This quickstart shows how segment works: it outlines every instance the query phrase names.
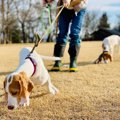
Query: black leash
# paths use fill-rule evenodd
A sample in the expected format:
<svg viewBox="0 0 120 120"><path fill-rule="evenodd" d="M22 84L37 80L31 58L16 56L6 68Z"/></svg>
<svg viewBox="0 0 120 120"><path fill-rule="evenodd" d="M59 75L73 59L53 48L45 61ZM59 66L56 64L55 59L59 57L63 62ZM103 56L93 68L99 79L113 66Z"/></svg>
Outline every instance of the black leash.
<svg viewBox="0 0 120 120"><path fill-rule="evenodd" d="M35 43L31 51L27 57L31 56L29 55L32 54L35 49L42 40L39 35L40 34L36 33L34 35L35 39Z"/></svg>

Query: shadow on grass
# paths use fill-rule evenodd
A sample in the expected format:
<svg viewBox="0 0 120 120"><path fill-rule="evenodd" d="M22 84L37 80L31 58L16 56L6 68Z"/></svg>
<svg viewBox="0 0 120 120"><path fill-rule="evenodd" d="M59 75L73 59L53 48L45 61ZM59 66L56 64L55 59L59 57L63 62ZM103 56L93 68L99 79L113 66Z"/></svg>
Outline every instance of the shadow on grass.
<svg viewBox="0 0 120 120"><path fill-rule="evenodd" d="M84 66L92 64L95 64L93 62L89 61L84 61L86 62L82 61L77 63L79 67L80 66ZM67 66L69 67L69 63L63 63L62 67ZM53 67L52 66L55 64L49 64L51 65L47 65L49 66Z"/></svg>
<svg viewBox="0 0 120 120"><path fill-rule="evenodd" d="M5 100L0 102L0 106L4 106L8 104L7 103Z"/></svg>
<svg viewBox="0 0 120 120"><path fill-rule="evenodd" d="M37 98L42 97L50 93L45 92L47 93L43 93L35 95L30 96L31 100L33 98Z"/></svg>
<svg viewBox="0 0 120 120"><path fill-rule="evenodd" d="M69 72L69 63L65 63L60 67L63 68L63 70L59 71L53 71L50 69L49 68L48 72ZM77 65L78 67L81 66L93 65L94 63L90 61L86 61L88 62L78 62ZM52 64L48 66L53 66ZM65 67L67 69L64 70ZM52 68L53 67L51 67L51 68Z"/></svg>
<svg viewBox="0 0 120 120"><path fill-rule="evenodd" d="M7 102L4 95L2 93L0 96L0 107L2 108L6 106L7 104ZM1 112L1 111L0 110L0 112Z"/></svg>
<svg viewBox="0 0 120 120"><path fill-rule="evenodd" d="M86 61L88 62L80 62L79 61L78 66L82 66L93 65L94 63L90 61Z"/></svg>
<svg viewBox="0 0 120 120"><path fill-rule="evenodd" d="M48 72L57 72L55 73L60 72L69 72L69 70L65 70L57 71L48 70Z"/></svg>

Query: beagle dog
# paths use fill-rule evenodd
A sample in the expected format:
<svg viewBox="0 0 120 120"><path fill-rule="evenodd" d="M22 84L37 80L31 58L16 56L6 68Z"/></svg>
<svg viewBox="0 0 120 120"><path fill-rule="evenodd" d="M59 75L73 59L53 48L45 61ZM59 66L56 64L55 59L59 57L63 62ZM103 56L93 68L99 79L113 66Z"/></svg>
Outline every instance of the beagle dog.
<svg viewBox="0 0 120 120"><path fill-rule="evenodd" d="M115 47L118 46L119 48L119 53L120 51L120 36L116 35L113 35L109 36L104 39L102 44L103 52L94 63L98 63L102 62L103 59L104 61L104 63L108 63L108 61L109 59L112 63L113 59L113 55Z"/></svg>
<svg viewBox="0 0 120 120"><path fill-rule="evenodd" d="M5 80L4 81L4 89L6 94L7 102L8 109L12 109L11 110L16 108L20 105L25 106L29 106L29 97L32 90L34 86L33 81L32 83L31 78L36 79L38 79L41 83L42 85L46 83L48 83L48 88L51 94L52 92L53 96L54 94L58 93L58 90L51 82L50 76L46 68L45 67L42 59L55 60L60 60L60 58L56 57L52 57L42 56L40 55L35 51L28 56L32 48L28 47L27 48L23 48L20 52L19 61L19 65L16 70L12 73L6 76Z"/></svg>

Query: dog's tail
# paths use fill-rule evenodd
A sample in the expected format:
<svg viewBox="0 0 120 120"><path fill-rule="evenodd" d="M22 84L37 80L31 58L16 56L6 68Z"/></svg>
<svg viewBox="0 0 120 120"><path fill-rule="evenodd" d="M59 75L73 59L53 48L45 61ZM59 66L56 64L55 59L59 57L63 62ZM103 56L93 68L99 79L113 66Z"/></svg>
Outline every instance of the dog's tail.
<svg viewBox="0 0 120 120"><path fill-rule="evenodd" d="M40 55L40 57L44 60L61 60L61 58L60 57L56 57L46 56Z"/></svg>

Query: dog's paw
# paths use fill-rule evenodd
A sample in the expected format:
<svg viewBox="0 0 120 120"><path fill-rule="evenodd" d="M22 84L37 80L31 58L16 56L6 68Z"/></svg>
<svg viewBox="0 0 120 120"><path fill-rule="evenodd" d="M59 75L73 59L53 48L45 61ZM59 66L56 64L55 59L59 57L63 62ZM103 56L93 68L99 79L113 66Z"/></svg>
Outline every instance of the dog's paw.
<svg viewBox="0 0 120 120"><path fill-rule="evenodd" d="M20 103L19 106L25 107L26 105L26 103Z"/></svg>
<svg viewBox="0 0 120 120"><path fill-rule="evenodd" d="M29 101L25 99L21 99L20 103L18 104L21 106L26 107L24 106L29 106Z"/></svg>
<svg viewBox="0 0 120 120"><path fill-rule="evenodd" d="M55 95L56 94L60 91L54 86L51 86L49 89L51 94Z"/></svg>
<svg viewBox="0 0 120 120"><path fill-rule="evenodd" d="M23 106L24 107L29 106L29 103L25 102L27 103L20 103L19 106Z"/></svg>

